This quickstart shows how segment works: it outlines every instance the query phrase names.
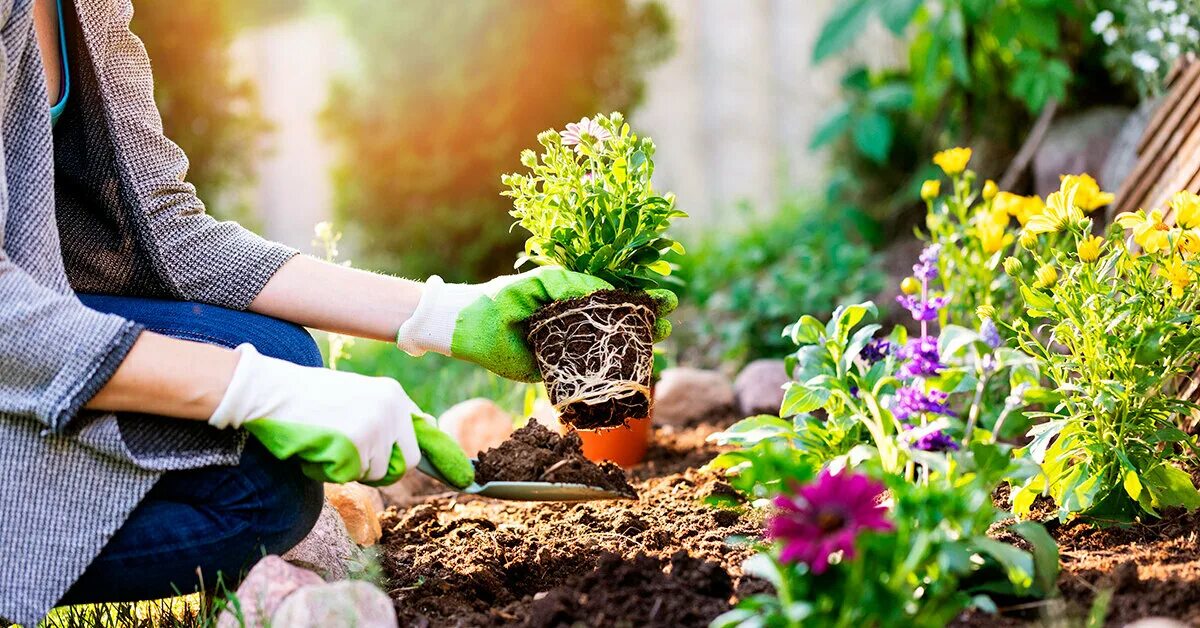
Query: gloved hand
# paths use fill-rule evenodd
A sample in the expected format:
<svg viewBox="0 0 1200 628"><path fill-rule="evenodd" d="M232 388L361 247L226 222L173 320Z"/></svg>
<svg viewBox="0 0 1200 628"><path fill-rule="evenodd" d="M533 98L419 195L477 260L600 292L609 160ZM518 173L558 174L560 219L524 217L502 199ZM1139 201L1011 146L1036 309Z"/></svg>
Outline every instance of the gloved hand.
<svg viewBox="0 0 1200 628"><path fill-rule="evenodd" d="M340 483L358 480L371 485L393 484L410 468L419 464L423 450L446 478L463 488L474 480L474 470L469 460L453 439L430 424L396 381L297 365L261 355L248 343L236 348L241 355L231 383L209 422L217 428L245 428L279 459L298 457L307 476L322 481Z"/></svg>
<svg viewBox="0 0 1200 628"><path fill-rule="evenodd" d="M586 296L600 290L613 289L608 282L588 275L569 271L559 267L542 267L522 274L499 277L483 284L448 284L436 275L427 280L422 298L412 317L401 326L397 339L398 346L415 357L431 351L472 362L509 379L525 382L540 382L541 375L526 341L522 323L543 306L553 302ZM654 342L660 341L670 335L671 325L665 317L677 307L678 299L669 290L655 289L646 292L657 304L657 320L654 332Z"/></svg>

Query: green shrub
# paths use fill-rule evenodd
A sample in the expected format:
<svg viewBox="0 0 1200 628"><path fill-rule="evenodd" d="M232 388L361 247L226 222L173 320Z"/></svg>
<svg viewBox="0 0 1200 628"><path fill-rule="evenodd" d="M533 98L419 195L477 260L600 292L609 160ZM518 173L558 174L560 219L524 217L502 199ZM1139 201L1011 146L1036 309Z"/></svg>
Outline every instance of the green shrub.
<svg viewBox="0 0 1200 628"><path fill-rule="evenodd" d="M671 341L683 363L712 367L724 365L734 367L759 357L781 357L790 351L790 343L779 334L798 311L827 315L837 306L862 301L882 289L883 274L863 234L872 235L874 224L855 212L828 211L795 199L783 204L775 215L764 218L752 218L748 207L740 209L747 214L743 228L732 233L725 229L706 234L680 261L679 277L686 284L681 295L682 310L672 318L676 328Z"/></svg>

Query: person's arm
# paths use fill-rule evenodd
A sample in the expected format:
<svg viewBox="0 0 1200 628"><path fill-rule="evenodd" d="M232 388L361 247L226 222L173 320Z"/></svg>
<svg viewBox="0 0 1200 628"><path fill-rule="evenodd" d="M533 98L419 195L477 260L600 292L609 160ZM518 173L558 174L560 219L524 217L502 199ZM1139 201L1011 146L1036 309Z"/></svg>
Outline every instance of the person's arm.
<svg viewBox="0 0 1200 628"><path fill-rule="evenodd" d="M423 283L345 267L304 256L296 256L280 268L250 305L251 311L326 331L380 340L395 341L400 326L411 317L422 297Z"/></svg>
<svg viewBox="0 0 1200 628"><path fill-rule="evenodd" d="M111 378L86 405L86 409L117 412L135 412L182 419L209 420L225 395L239 360L235 351L221 347L172 338L149 332L143 332Z"/></svg>

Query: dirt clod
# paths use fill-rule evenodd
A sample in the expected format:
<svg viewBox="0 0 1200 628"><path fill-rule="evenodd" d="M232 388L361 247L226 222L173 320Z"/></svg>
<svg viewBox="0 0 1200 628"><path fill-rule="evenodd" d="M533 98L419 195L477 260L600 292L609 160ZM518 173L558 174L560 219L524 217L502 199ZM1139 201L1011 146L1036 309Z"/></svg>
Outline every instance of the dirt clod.
<svg viewBox="0 0 1200 628"><path fill-rule="evenodd" d="M514 432L509 440L480 454L476 466L477 482L481 484L493 481L549 482L581 484L607 489L633 498L637 496L620 467L608 462L597 464L583 457L581 439L574 431L560 437L536 421L530 421L526 426Z"/></svg>

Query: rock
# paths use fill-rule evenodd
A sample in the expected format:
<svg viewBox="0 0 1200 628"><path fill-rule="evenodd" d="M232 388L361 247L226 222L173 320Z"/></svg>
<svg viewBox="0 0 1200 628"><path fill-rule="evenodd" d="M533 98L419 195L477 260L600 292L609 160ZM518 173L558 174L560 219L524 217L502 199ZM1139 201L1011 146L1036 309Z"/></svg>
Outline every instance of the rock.
<svg viewBox="0 0 1200 628"><path fill-rule="evenodd" d="M1162 617L1145 618L1126 624L1124 628L1187 628L1187 624L1174 619Z"/></svg>
<svg viewBox="0 0 1200 628"><path fill-rule="evenodd" d="M351 539L360 546L367 547L378 542L382 534L379 517L383 507L383 499L378 489L354 482L345 484L325 484L325 495L328 502L340 515Z"/></svg>
<svg viewBox="0 0 1200 628"><path fill-rule="evenodd" d="M686 367L677 367L664 370L655 390L654 418L657 424L680 427L692 424L698 421L730 412L734 404L734 389L728 378L720 372Z"/></svg>
<svg viewBox="0 0 1200 628"><path fill-rule="evenodd" d="M470 457L474 457L480 452L498 445L506 440L513 431L513 418L495 403L487 399L477 398L461 402L446 410L438 420L439 427L454 438Z"/></svg>
<svg viewBox="0 0 1200 628"><path fill-rule="evenodd" d="M222 611L217 619L217 628L257 628L267 625L278 608L290 594L302 587L323 584L321 577L311 571L293 566L278 556L270 555L260 560L249 572L236 592L240 612L234 612L229 607Z"/></svg>
<svg viewBox="0 0 1200 628"><path fill-rule="evenodd" d="M791 379L786 371L784 359L759 359L748 364L739 372L734 382L734 389L739 413L743 416L750 416L760 414L778 415L784 396L783 386Z"/></svg>
<svg viewBox="0 0 1200 628"><path fill-rule="evenodd" d="M1060 175L1067 174L1089 173L1095 176L1102 170L1119 128L1123 126L1130 113L1129 108L1109 106L1091 109L1055 120L1033 158L1034 191L1043 196L1060 188ZM1111 183L1101 180L1102 189L1110 192Z"/></svg>
<svg viewBox="0 0 1200 628"><path fill-rule="evenodd" d="M328 581L344 580L348 574L347 561L354 556L358 548L350 537L343 521L337 510L327 502L324 507L315 526L308 536L295 547L283 555L283 559L294 565L317 572Z"/></svg>
<svg viewBox="0 0 1200 628"><path fill-rule="evenodd" d="M353 626L357 628L396 628L398 623L391 599L382 591L365 581L346 581L300 588L287 598L272 617L272 625L293 628L324 628L334 626Z"/></svg>

